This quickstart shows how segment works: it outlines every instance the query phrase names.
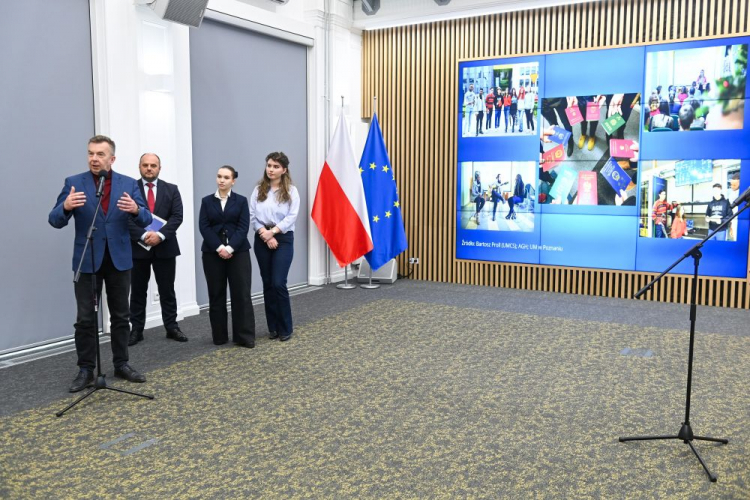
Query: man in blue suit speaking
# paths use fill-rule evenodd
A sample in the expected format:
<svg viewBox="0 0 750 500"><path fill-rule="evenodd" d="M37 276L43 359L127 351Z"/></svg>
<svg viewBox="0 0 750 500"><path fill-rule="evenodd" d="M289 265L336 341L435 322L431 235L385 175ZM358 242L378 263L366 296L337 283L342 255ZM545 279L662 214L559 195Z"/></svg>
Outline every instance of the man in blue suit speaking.
<svg viewBox="0 0 750 500"><path fill-rule="evenodd" d="M90 139L88 145L88 172L68 177L54 207L49 215L49 224L56 228L66 227L71 217L75 217L75 232L73 262L74 273L81 258L90 224L94 216L98 201L96 195L101 172L106 171L100 210L96 217L93 245L88 247L82 263L80 278L74 287L77 306L77 317L75 325L75 343L78 356L79 371L70 388L70 392L77 392L93 384L97 338L95 305L92 299L92 274L96 275L98 296L101 296L102 286L105 282L111 321L111 345L116 377L140 383L147 379L128 364L129 306L130 271L132 267L132 257L128 221L131 220L141 227L145 227L153 221L151 214L146 207L135 179L111 171L115 158L115 143L107 136L97 135ZM94 260L93 269L90 254L93 250ZM109 201L116 200L116 204Z"/></svg>

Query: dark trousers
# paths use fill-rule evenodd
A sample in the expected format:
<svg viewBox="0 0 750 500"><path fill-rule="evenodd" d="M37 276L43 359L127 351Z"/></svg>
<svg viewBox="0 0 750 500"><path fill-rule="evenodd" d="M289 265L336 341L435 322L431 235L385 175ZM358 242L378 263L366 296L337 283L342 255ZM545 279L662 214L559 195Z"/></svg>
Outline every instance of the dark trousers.
<svg viewBox="0 0 750 500"><path fill-rule="evenodd" d="M254 312L251 297L251 264L249 251L235 253L230 259L223 259L215 252L203 252L202 257L204 272L207 284L209 299L209 316L214 344L222 344L228 342L227 284L228 281L231 296L232 310L232 341L239 343L252 343L255 339L255 323Z"/></svg>
<svg viewBox="0 0 750 500"><path fill-rule="evenodd" d="M515 213L514 206L522 202L524 200L520 197L518 196L508 197L509 210L509 214L511 214Z"/></svg>
<svg viewBox="0 0 750 500"><path fill-rule="evenodd" d="M177 304L174 286L176 271L176 258L155 258L152 254L151 258L143 259L134 259L131 281L130 310L130 319L133 330L142 331L145 325L148 287L152 268L154 272L159 294L159 301L161 305L161 312L164 325L168 332L178 328L177 317Z"/></svg>
<svg viewBox="0 0 750 500"><path fill-rule="evenodd" d="M120 368L128 362L129 316L128 296L130 285L130 270L120 271L115 268L107 248L100 269L95 273L81 273L78 282L74 284L74 288L77 306L77 317L75 325L75 343L78 356L78 366L82 369L93 371L96 366L96 345L98 341L96 327L97 320L95 306L98 297L101 297L102 286L106 284L107 302L110 315L111 345L114 368ZM92 279L96 276L96 297L92 296Z"/></svg>
<svg viewBox="0 0 750 500"><path fill-rule="evenodd" d="M477 135L480 133L482 133L482 129L484 112L480 110L480 111L477 112L476 117L476 131Z"/></svg>
<svg viewBox="0 0 750 500"><path fill-rule="evenodd" d="M500 126L500 122L502 111L502 107L496 107L495 110L495 128L499 128Z"/></svg>
<svg viewBox="0 0 750 500"><path fill-rule="evenodd" d="M488 108L486 112L486 121L485 130L489 130L492 126L492 122L493 108Z"/></svg>
<svg viewBox="0 0 750 500"><path fill-rule="evenodd" d="M533 130L535 129L533 115L533 110L529 109L526 109L525 112L527 126L528 130L534 131Z"/></svg>
<svg viewBox="0 0 750 500"><path fill-rule="evenodd" d="M269 332L275 332L282 336L290 335L293 331L293 325L289 293L287 287L287 278L293 258L293 247L294 237L293 232L275 235L279 247L273 250L269 248L256 233L254 249L263 283L264 303L267 322Z"/></svg>
<svg viewBox="0 0 750 500"><path fill-rule="evenodd" d="M484 206L486 202L486 200L480 195L475 197L474 201L476 205L476 213L479 214Z"/></svg>

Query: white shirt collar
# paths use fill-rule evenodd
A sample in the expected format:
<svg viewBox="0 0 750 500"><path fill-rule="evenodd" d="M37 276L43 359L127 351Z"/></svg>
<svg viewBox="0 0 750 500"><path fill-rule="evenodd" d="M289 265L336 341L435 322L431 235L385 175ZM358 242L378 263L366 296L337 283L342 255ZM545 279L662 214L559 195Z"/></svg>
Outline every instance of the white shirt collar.
<svg viewBox="0 0 750 500"><path fill-rule="evenodd" d="M144 178L142 178L143 185L146 186L147 186L148 182L152 182L153 186L156 187L158 183L158 178L152 181L148 181Z"/></svg>
<svg viewBox="0 0 750 500"><path fill-rule="evenodd" d="M216 190L214 197L221 200L222 198L218 189ZM231 189L230 189L227 194L226 200L227 199L230 197L231 197L232 191Z"/></svg>

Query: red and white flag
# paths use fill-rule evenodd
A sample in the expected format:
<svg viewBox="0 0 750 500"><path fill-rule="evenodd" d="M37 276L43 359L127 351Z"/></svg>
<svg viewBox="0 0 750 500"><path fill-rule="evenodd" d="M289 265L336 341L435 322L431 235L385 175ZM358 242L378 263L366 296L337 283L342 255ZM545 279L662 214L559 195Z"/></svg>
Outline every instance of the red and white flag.
<svg viewBox="0 0 750 500"><path fill-rule="evenodd" d="M321 172L312 211L312 218L329 246L339 265L343 267L372 250L373 246L363 185L360 170L354 157L344 117L341 115L333 136L325 163Z"/></svg>

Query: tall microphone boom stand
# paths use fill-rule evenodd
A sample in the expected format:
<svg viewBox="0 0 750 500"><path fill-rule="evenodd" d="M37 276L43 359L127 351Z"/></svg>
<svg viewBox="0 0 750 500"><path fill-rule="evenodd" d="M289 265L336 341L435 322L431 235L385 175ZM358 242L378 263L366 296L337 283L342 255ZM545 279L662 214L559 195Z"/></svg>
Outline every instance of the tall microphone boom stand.
<svg viewBox="0 0 750 500"><path fill-rule="evenodd" d="M72 403L64 409L56 413L56 417L60 417L66 412L95 392L104 389L132 395L153 400L154 395L146 395L122 389L107 386L105 375L101 370L101 361L99 331L99 319L102 312L100 306L100 298L97 285L97 278L95 270L95 261L93 247L93 233L98 229L94 226L101 206L102 199L101 199L103 183L102 183L96 194L98 199L97 206L88 231L85 245L74 278L74 283L78 282L80 278L83 261L89 245L91 245L91 274L92 300L94 304L95 316L96 356L97 373L96 380L92 389Z"/></svg>
<svg viewBox="0 0 750 500"><path fill-rule="evenodd" d="M702 254L700 250L703 245L717 233L725 229L733 220L750 207L747 202L744 207L725 221L712 232L690 249L681 257L663 272L635 294L633 298L638 298L650 289L670 271L688 257L692 257L694 262L694 271L691 286L690 319L690 330L685 415L685 419L677 435L649 436L620 437L619 442L646 440L664 440L679 439L689 446L703 467L711 482L717 482L717 476L711 472L693 444L692 440L710 441L728 445L728 440L694 435L690 422L690 411L693 361L694 357L694 347L695 327L697 307L696 303L699 265Z"/></svg>

